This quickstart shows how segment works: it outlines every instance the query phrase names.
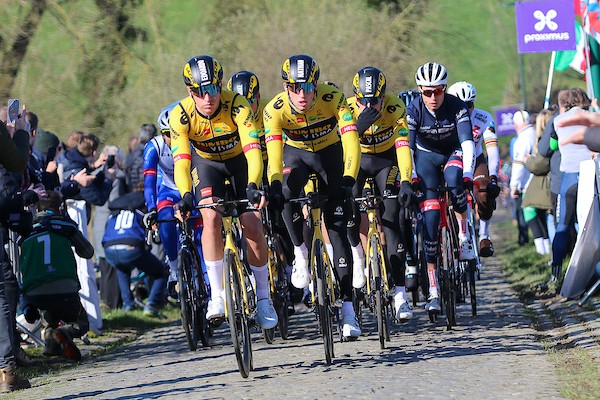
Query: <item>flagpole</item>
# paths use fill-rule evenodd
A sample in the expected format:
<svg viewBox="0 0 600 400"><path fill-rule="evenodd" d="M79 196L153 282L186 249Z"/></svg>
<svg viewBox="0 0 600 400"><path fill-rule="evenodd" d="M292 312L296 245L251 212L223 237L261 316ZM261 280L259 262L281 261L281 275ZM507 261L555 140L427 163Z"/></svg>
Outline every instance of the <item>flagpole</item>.
<svg viewBox="0 0 600 400"><path fill-rule="evenodd" d="M550 102L551 89L552 85L554 70L555 59L556 55L556 51L552 51L547 83L546 93L544 103L544 109L548 109Z"/></svg>

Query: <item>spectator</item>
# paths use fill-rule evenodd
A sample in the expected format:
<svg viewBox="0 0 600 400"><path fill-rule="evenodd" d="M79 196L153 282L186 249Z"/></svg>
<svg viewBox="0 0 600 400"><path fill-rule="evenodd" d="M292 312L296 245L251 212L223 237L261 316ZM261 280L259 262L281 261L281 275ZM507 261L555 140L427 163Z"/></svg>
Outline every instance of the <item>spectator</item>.
<svg viewBox="0 0 600 400"><path fill-rule="evenodd" d="M57 167L57 172L59 175L60 181L63 182L64 180L64 167L66 152L76 147L80 139L83 134L84 133L80 131L74 130L69 135L66 142L63 145L63 151L58 155L56 159Z"/></svg>
<svg viewBox="0 0 600 400"><path fill-rule="evenodd" d="M114 309L119 307L121 303L121 299L116 272L106 261L102 240L108 218L110 214L108 206L108 202L113 201L126 194L126 188L125 175L122 169L124 165L124 157L122 151L116 146L106 145L101 154L107 155L107 161L106 166L110 173L115 175L108 201L103 205L94 207L94 219L92 225L92 230L94 239L93 243L100 272L100 297L109 309ZM114 168L114 172L110 170Z"/></svg>
<svg viewBox="0 0 600 400"><path fill-rule="evenodd" d="M522 193L526 190L530 175L524 164L526 159L532 152L535 142L535 130L531 124L530 119L530 114L526 111L517 111L513 116L513 122L517 133L517 137L512 148L512 168L510 182L511 197L514 199L514 203L517 219L519 233L518 244L523 245L528 242L528 227L525 221L522 206Z"/></svg>
<svg viewBox="0 0 600 400"><path fill-rule="evenodd" d="M112 178L111 174L106 174L103 167L108 157L107 155L101 155L98 159L94 161L97 149L99 145L99 140L94 134L83 134L78 142L77 146L66 152L63 166L65 179L72 179L76 180L79 173L85 170L86 176L85 184L80 183L80 192L74 199L86 201L87 221L90 221L91 205L103 205L108 199L112 186Z"/></svg>
<svg viewBox="0 0 600 400"><path fill-rule="evenodd" d="M134 191L140 188L140 185L143 185L143 175L142 171L143 163L143 151L146 144L148 142L157 134L157 127L153 124L143 124L140 128L137 136L138 138L138 142L134 149L127 155L125 162L125 171L127 182L128 191Z"/></svg>
<svg viewBox="0 0 600 400"><path fill-rule="evenodd" d="M11 338L14 334L10 320L10 312L6 296L4 281L4 274L0 274L0 369L2 373L0 379L0 392L9 392L31 387L28 380L17 373L14 353ZM0 123L0 164L10 171L21 172L26 169L29 156L29 139L28 124L25 112L22 112L15 124L14 133L12 138L4 123ZM4 190L4 182L1 182L0 200L1 210L7 212L9 199ZM5 253L0 251L0 259L5 258ZM1 223L6 227L6 220ZM4 237L0 236L0 242ZM2 174L0 179L4 180Z"/></svg>
<svg viewBox="0 0 600 400"><path fill-rule="evenodd" d="M111 214L108 219L102 243L105 249L105 256L109 264L116 269L124 309L128 311L135 309L135 303L130 288L130 279L132 270L136 268L148 274L153 280L147 302L144 308L144 315L155 317L159 316L158 310L163 304L166 297L166 284L167 272L164 264L145 247L145 231L142 225L144 206L145 202L143 193L135 191L110 202L109 207Z"/></svg>
<svg viewBox="0 0 600 400"><path fill-rule="evenodd" d="M56 355L63 354L69 359L77 361L81 359L81 354L72 338L79 338L87 332L89 328L86 313L81 303L78 292L80 288L76 263L71 247L73 245L78 255L88 259L92 258L94 251L92 246L78 229L77 225L68 217L60 214L62 198L59 192L49 190L47 199L40 199L38 206L39 211L36 215L32 232L22 238L20 266L23 278L22 282L25 319L32 324L39 316L38 309L42 311L50 329L46 329L44 355Z"/></svg>
<svg viewBox="0 0 600 400"><path fill-rule="evenodd" d="M582 89L575 89L563 90L559 92L558 98L560 113L554 120L555 132L550 141L551 149L560 151L561 157L560 170L562 174L560 189L557 202L557 222L555 238L552 244L552 275L547 285L555 285L562 272L562 264L569 251L572 240L570 231L574 229L576 221L576 208L579 171L579 164L583 161L591 158L591 153L587 146L579 144L560 144L561 141L584 126L557 126L562 119L588 109L591 103L587 95Z"/></svg>

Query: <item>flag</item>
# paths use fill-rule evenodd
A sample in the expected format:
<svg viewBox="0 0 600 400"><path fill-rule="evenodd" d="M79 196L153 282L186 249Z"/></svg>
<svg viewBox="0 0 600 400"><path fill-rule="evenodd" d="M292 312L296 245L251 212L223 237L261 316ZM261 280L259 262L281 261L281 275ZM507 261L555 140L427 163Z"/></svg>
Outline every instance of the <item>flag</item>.
<svg viewBox="0 0 600 400"><path fill-rule="evenodd" d="M575 22L576 26L576 49L574 50L556 52L554 68L559 71L563 71L570 67L582 74L585 72L587 64L586 57L587 52L585 44L583 28L578 22Z"/></svg>
<svg viewBox="0 0 600 400"><path fill-rule="evenodd" d="M582 18L584 31L594 38L596 41L600 42L600 20L599 16L600 10L600 6L598 0L581 0L580 6L580 10Z"/></svg>

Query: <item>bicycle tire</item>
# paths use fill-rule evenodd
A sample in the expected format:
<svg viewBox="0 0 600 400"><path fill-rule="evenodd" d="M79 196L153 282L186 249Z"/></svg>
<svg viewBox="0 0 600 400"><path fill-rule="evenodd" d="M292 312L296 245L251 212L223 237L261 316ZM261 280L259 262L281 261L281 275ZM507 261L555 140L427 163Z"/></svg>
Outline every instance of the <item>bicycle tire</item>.
<svg viewBox="0 0 600 400"><path fill-rule="evenodd" d="M324 258L326 256L323 244L320 240L316 240L314 246L314 259L316 270L317 292L317 306L320 326L323 338L326 363L331 365L334 354L334 344L331 313L330 310L331 305L328 290L328 265L326 265Z"/></svg>
<svg viewBox="0 0 600 400"><path fill-rule="evenodd" d="M467 278L469 287L469 291L471 303L472 316L477 316L477 309L476 286L476 270L477 268L476 261L471 261L468 265L467 274Z"/></svg>
<svg viewBox="0 0 600 400"><path fill-rule="evenodd" d="M418 229L417 240L417 264L419 279L419 286L422 292L424 300L427 301L429 294L429 279L427 269L427 265L425 257L424 235L423 231L424 227L420 226ZM416 306L419 299L418 288L413 294L413 306Z"/></svg>
<svg viewBox="0 0 600 400"><path fill-rule="evenodd" d="M278 303L276 308L278 315L278 330L282 339L287 340L289 336L289 316L288 312L289 300L289 288L284 263L278 258L277 261L277 281L275 285L277 303Z"/></svg>
<svg viewBox="0 0 600 400"><path fill-rule="evenodd" d="M386 324L385 320L386 316L385 311L385 307L383 303L383 280L381 274L381 265L380 250L379 252L380 244L376 235L372 235L369 240L370 244L369 265L371 269L373 280L373 285L371 289L374 293L374 305L377 323L378 335L381 349L385 349L385 334Z"/></svg>
<svg viewBox="0 0 600 400"><path fill-rule="evenodd" d="M248 322L245 316L244 303L242 290L243 290L238 272L236 256L227 248L224 255L225 264L224 273L227 317L232 341L239 371L242 377L247 378L251 369L251 355L248 349L249 334Z"/></svg>
<svg viewBox="0 0 600 400"><path fill-rule="evenodd" d="M455 254L452 245L451 233L446 227L442 227L442 241L441 245L443 278L443 297L448 331L456 324L456 302L455 289L454 258Z"/></svg>
<svg viewBox="0 0 600 400"><path fill-rule="evenodd" d="M180 251L178 257L178 277L180 304L182 324L190 351L196 351L200 335L197 304L197 294L195 287L193 269L193 257L189 249L183 247Z"/></svg>
<svg viewBox="0 0 600 400"><path fill-rule="evenodd" d="M197 314L197 318L199 333L199 338L203 347L210 347L210 337L212 337L212 327L209 320L206 318L206 314L210 297L210 294L208 286L204 279L204 275L202 271L200 255L195 247L191 252L195 261L194 264L196 267L195 282L197 289L197 308L196 306Z"/></svg>

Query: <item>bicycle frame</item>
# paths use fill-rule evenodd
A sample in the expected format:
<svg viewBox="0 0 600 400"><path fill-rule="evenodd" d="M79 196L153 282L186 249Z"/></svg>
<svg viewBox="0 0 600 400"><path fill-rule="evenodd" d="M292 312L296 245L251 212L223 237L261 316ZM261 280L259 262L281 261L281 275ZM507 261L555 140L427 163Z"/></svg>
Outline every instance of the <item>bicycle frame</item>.
<svg viewBox="0 0 600 400"><path fill-rule="evenodd" d="M379 230L377 228L377 207L375 203L375 198L372 194L356 200L364 200L367 204L368 231L367 233L366 250L365 254L370 260L370 254L377 252L379 255L381 261L380 265L381 275L383 279L385 292L389 292L389 286L386 265L386 259L383 250L380 246L376 249L372 249L371 239L374 235L377 239L377 243L381 244L381 239ZM366 286L367 290L367 295L370 295L371 291L370 282L370 277L371 269L367 268Z"/></svg>
<svg viewBox="0 0 600 400"><path fill-rule="evenodd" d="M325 245L325 241L322 232L322 226L321 209L318 205L317 197L318 193L309 193L307 197L308 201L310 224L309 226L313 231L311 243L310 260L314 260L317 255L315 249L316 248L315 244L318 240ZM326 252L325 251L324 256L326 265L330 272L328 275L328 284L331 289L330 294L332 304L336 304L335 292L333 288L332 264ZM314 263L310 262L312 282L316 282L316 269ZM315 291L311 292L313 305L315 303Z"/></svg>

